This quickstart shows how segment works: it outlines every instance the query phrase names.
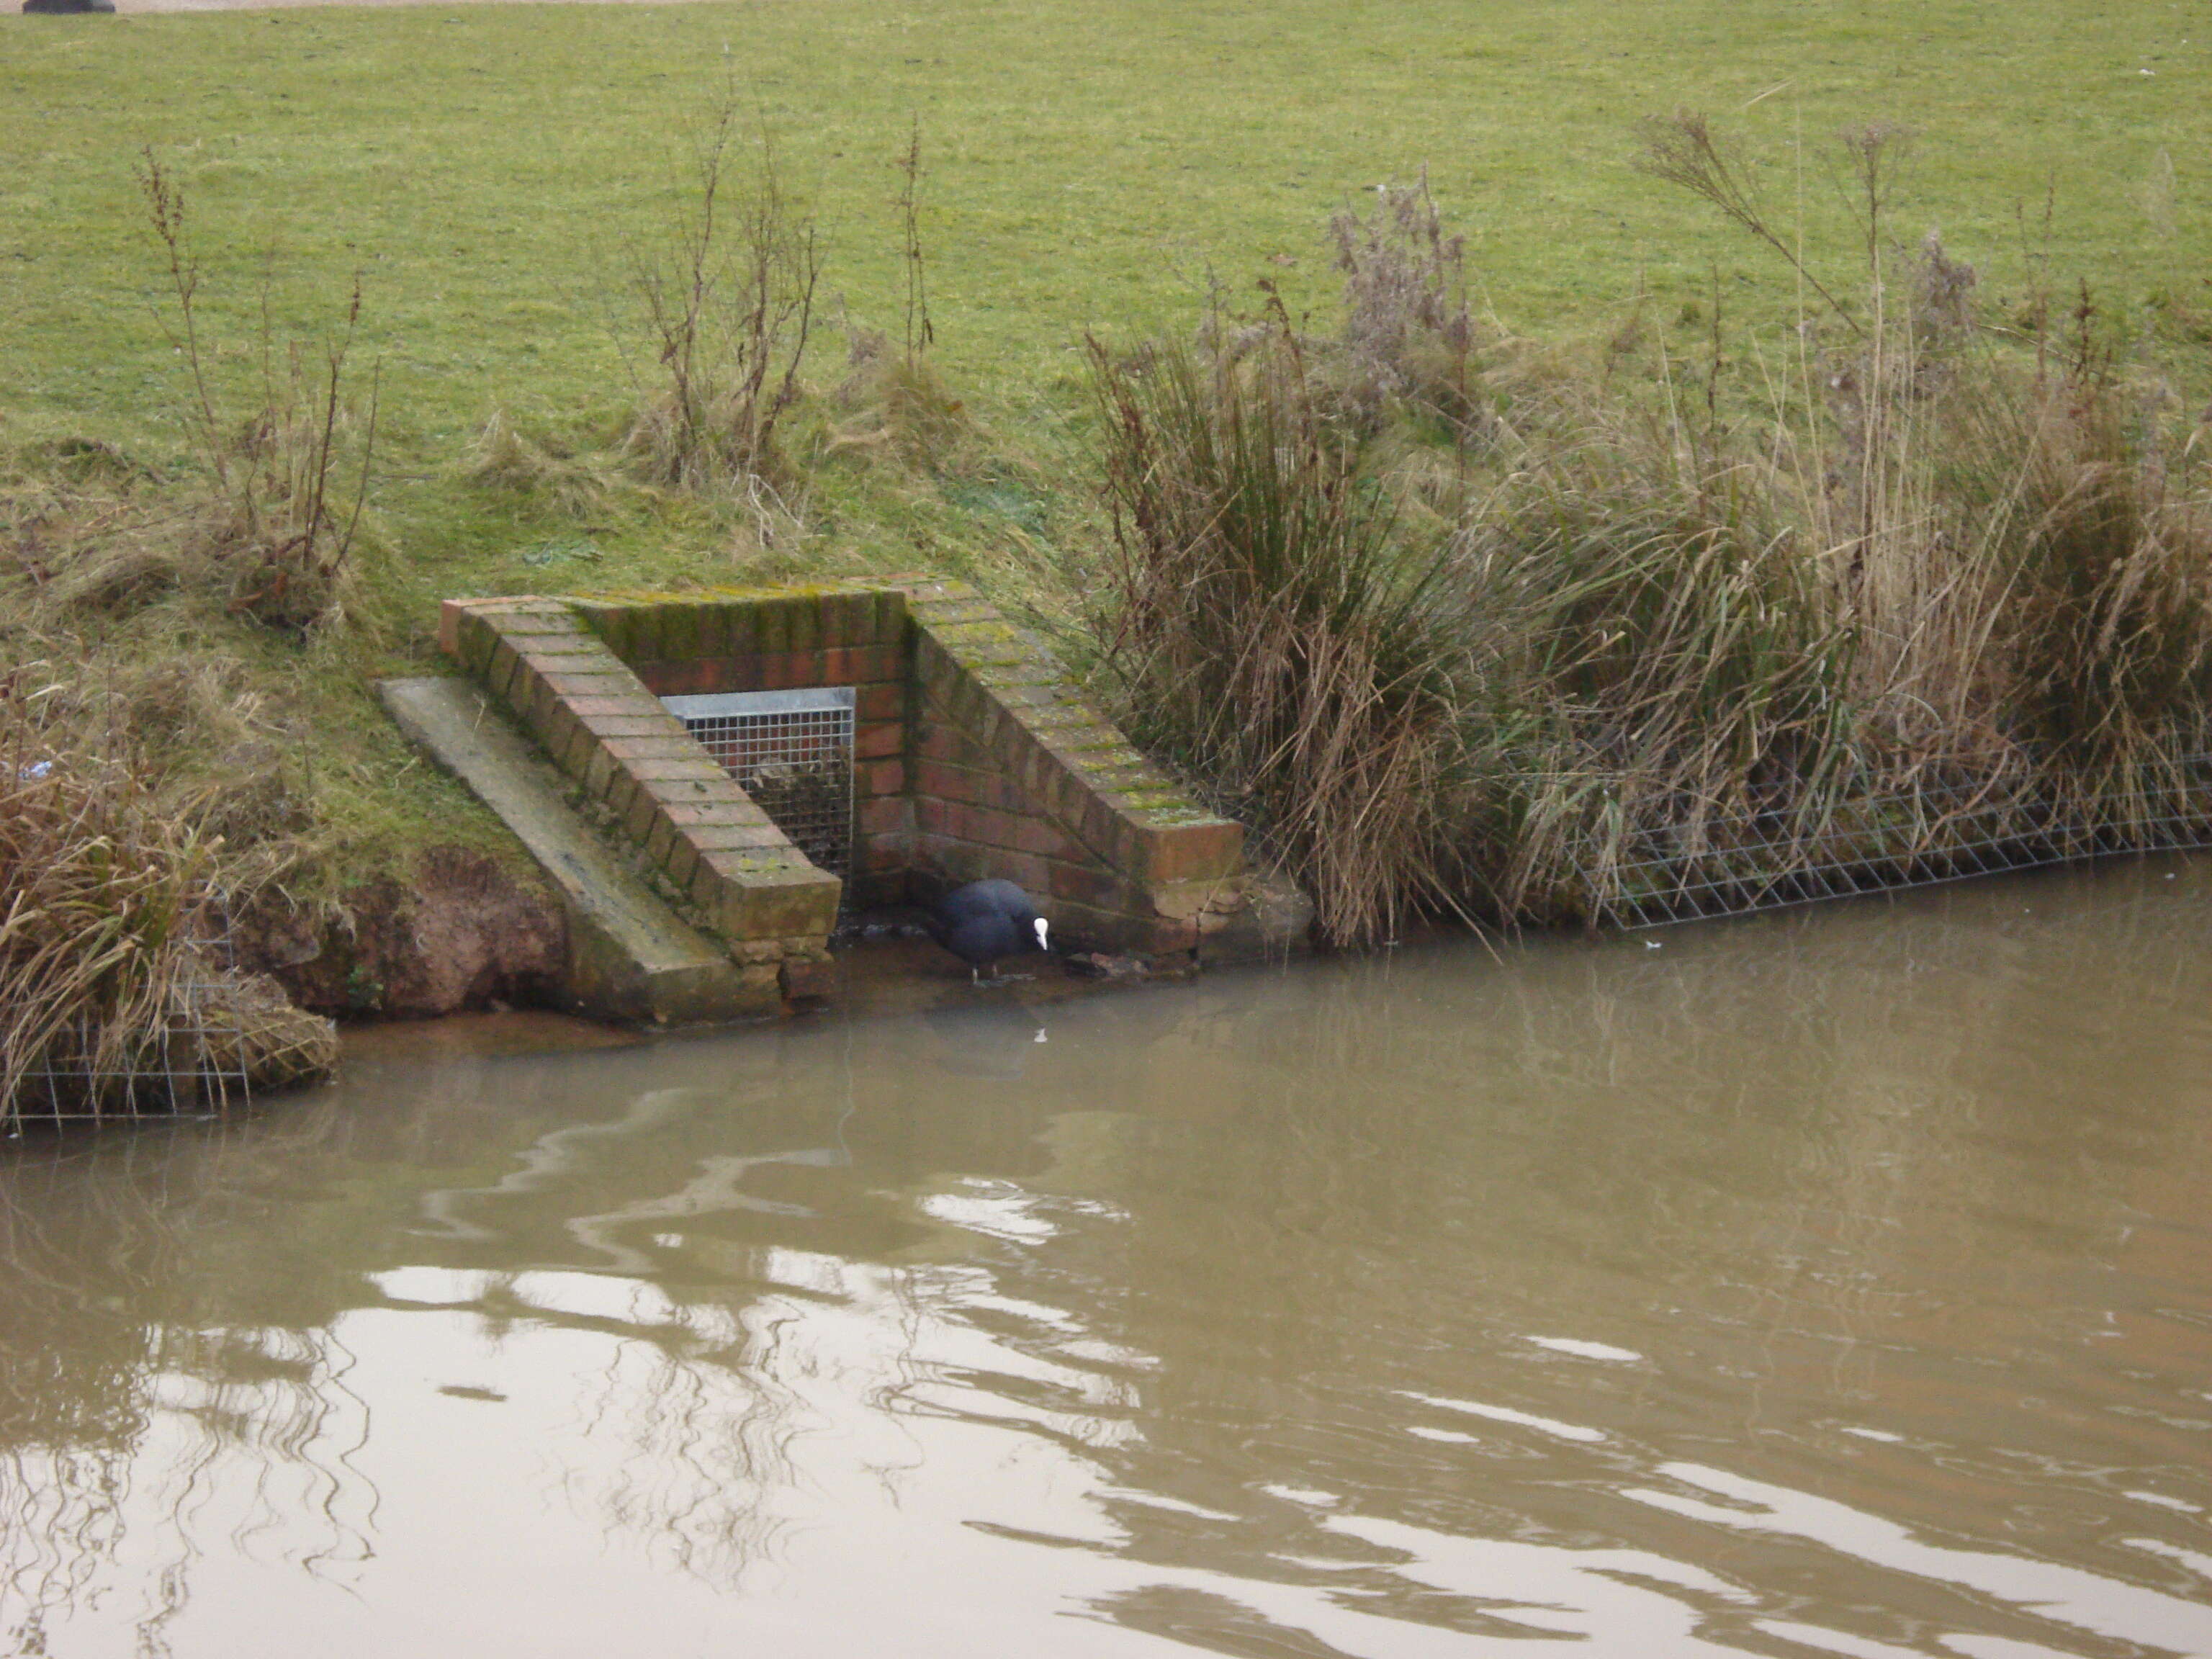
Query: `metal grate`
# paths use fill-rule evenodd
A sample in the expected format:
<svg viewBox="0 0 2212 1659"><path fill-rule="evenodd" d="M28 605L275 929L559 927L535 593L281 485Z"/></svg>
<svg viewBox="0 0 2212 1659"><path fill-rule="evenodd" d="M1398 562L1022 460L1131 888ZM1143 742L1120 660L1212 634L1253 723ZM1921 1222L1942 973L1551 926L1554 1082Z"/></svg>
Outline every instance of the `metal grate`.
<svg viewBox="0 0 2212 1659"><path fill-rule="evenodd" d="M855 692L850 686L793 690L663 697L662 702L812 863L850 884L853 805Z"/></svg>

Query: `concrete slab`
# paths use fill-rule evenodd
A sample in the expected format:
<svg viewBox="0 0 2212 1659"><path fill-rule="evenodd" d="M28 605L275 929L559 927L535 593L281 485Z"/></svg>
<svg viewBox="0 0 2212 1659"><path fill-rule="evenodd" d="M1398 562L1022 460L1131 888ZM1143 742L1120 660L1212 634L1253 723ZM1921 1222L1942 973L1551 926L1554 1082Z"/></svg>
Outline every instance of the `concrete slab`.
<svg viewBox="0 0 2212 1659"><path fill-rule="evenodd" d="M379 695L401 729L465 783L511 829L562 894L568 916L567 992L574 1008L598 1018L652 1024L696 1024L777 1012L780 1000L745 985L739 969L715 944L686 923L575 814L563 777L470 680L427 677L379 682Z"/></svg>

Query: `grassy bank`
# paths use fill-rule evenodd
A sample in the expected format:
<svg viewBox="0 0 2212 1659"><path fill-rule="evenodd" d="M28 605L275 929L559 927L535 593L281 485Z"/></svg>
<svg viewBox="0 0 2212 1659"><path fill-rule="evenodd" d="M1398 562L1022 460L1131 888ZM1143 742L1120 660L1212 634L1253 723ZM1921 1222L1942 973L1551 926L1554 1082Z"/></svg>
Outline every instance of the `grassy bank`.
<svg viewBox="0 0 2212 1659"><path fill-rule="evenodd" d="M1419 902L1519 915L1575 914L1662 830L1767 838L1879 832L1845 809L1879 793L2000 784L2031 817L2060 785L2042 757L2064 750L2075 799L2130 789L2195 743L2196 661L2136 683L2127 766L2031 726L2067 696L2107 696L2102 659L2065 684L2021 667L2016 580L2039 532L2020 491L2124 472L2141 536L2089 559L2156 544L2184 658L2201 601L2186 416L2212 390L2204 132L2191 93L2212 51L2180 7L1647 3L1133 5L751 5L428 7L0 22L0 446L7 451L9 690L73 729L153 732L161 791L264 857L241 878L323 906L438 844L508 854L490 820L407 753L366 692L373 677L425 666L438 597L935 566L972 578L1048 628L1161 749L1255 812L1358 939ZM1271 744L1237 750L1171 718L1192 671L1251 617L1171 619L1131 659L1122 629L1209 532L1206 511L1146 550L1115 526L1146 487L1112 459L1162 378L1113 379L1188 340L1210 305L1225 328L1334 345L1291 374L1193 358L1185 433L1237 400L1325 492L1388 502L1380 520L1318 528L1370 580L1277 585L1263 652L1210 695L1285 700ZM791 216L813 230L813 340L758 492L740 455L709 478L624 447L665 389L665 341L637 321L635 272L688 202L684 137L735 89L746 133L771 131ZM1361 374L1329 216L1424 169L1461 256L1475 403L1455 413ZM302 520L290 486L266 524L221 474L266 461L238 432L274 408L309 416L357 274L361 292L322 549L349 540L308 603L279 568ZM1709 109L1760 161L1773 244L1637 168L1638 120L1688 102ZM1926 232L1975 269L1973 396L1943 404L1909 373L1934 337L1882 306ZM1880 210L1882 272L1869 270L1840 128L1907 125L1917 137ZM1926 633L1900 606L1972 589L1984 646L1954 652L1948 704L1895 652ZM179 349L177 295L137 175L149 149L188 204L198 346ZM2054 588L2044 642L2111 640L2093 571L2075 614ZM1305 665L1319 616L1367 695L1317 698ZM1869 460L1896 489L1845 525L1830 474ZM1870 406L1914 410L1876 432L1822 385L1853 365L1874 376ZM1951 559L1973 500L2018 529ZM1881 580L1836 574L1875 540L1899 551ZM356 538L348 496L368 447L373 369L375 453ZM2064 342L2075 277L2095 293L2079 349ZM2013 410L2010 434L1970 431L1966 408Z"/></svg>

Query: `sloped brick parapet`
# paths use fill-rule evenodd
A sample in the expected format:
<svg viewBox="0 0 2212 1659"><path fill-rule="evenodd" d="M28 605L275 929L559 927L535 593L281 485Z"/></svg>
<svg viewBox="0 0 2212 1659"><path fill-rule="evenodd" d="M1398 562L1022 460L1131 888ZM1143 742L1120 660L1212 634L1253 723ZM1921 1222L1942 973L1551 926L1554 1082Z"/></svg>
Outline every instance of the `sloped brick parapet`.
<svg viewBox="0 0 2212 1659"><path fill-rule="evenodd" d="M562 599L527 598L447 601L441 617L441 644L510 710L591 802L618 826L650 867L692 903L710 928L727 944L750 994L771 1005L825 956L841 890L836 878L815 867L702 750L634 672L584 624L575 608Z"/></svg>
<svg viewBox="0 0 2212 1659"><path fill-rule="evenodd" d="M1250 884L1241 825L1200 809L1073 686L1048 653L963 584L929 581L908 586L916 700L913 790L914 864L948 882L1002 875L1042 896L1058 929L1072 939L1157 957L1197 951L1212 936L1241 937L1231 925L1247 910Z"/></svg>

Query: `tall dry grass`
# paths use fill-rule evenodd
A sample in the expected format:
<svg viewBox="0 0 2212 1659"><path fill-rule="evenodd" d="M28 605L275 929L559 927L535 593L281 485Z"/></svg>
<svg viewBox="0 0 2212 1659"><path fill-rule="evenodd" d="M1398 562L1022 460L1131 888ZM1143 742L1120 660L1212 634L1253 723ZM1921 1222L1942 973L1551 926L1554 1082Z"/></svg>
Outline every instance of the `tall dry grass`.
<svg viewBox="0 0 2212 1659"><path fill-rule="evenodd" d="M27 1087L58 1074L63 1091L102 1088L99 1080L168 1075L177 1069L166 1052L187 1014L192 985L206 970L201 952L216 897L211 878L213 846L156 794L145 766L119 745L104 753L82 744L55 741L20 679L0 701L0 1120L5 1120Z"/></svg>
<svg viewBox="0 0 2212 1659"><path fill-rule="evenodd" d="M2040 330L1984 323L1974 271L1932 238L1905 246L1892 228L1909 135L1874 125L1841 134L1831 158L1854 225L1835 259L1773 219L1747 159L1698 115L1648 127L1646 171L1713 206L1780 259L1809 308L1785 338L1729 342L1716 318L1703 360L1662 356L1649 377L1517 374L1510 341L1474 336L1455 304L1459 251L1425 192L1397 192L1332 228L1346 281L1344 328L1306 339L1282 315L1120 360L1093 346L1115 538L1106 625L1127 715L1142 738L1265 829L1340 943L1386 937L1412 909L1480 908L1506 921L1679 915L1834 890L1822 872L1875 884L2002 862L2008 847L2079 853L2212 838L2212 520L2191 445L2162 422L2155 381L2114 356L2091 296L2028 307ZM1392 507L1417 498L1455 521L1439 553L1422 517ZM1455 483L1434 490L1441 450Z"/></svg>
<svg viewBox="0 0 2212 1659"><path fill-rule="evenodd" d="M1443 549L1408 546L1354 436L1330 428L1297 337L1279 316L1231 358L1168 343L1125 361L1093 341L1091 356L1104 422L1106 482L1115 532L1104 593L1107 668L1139 738L1166 754L1254 828L1315 898L1321 932L1340 944L1389 936L1412 908L1450 902L1455 888L1451 831L1466 640L1451 617Z"/></svg>
<svg viewBox="0 0 2212 1659"><path fill-rule="evenodd" d="M1767 366L1762 410L1724 419L1712 390L1671 369L1638 409L1589 396L1522 452L1513 478L1463 532L1470 572L1504 635L1516 641L1510 741L1492 741L1490 794L1505 832L1486 851L1507 915L1633 914L1668 886L1710 889L1717 905L1791 890L1809 872L1855 865L1878 878L1911 878L2010 839L2088 851L2212 834L2212 529L2142 382L2103 348L2086 292L2060 332L2022 343L1981 323L1974 274L1935 240L1902 248L1888 223L1905 135L1864 126L1838 138L1835 167L1857 211L1856 282L1812 269L1800 243L1770 223L1740 157L1698 118L1684 114L1651 130L1648 170L1705 199L1784 256L1820 306Z"/></svg>

